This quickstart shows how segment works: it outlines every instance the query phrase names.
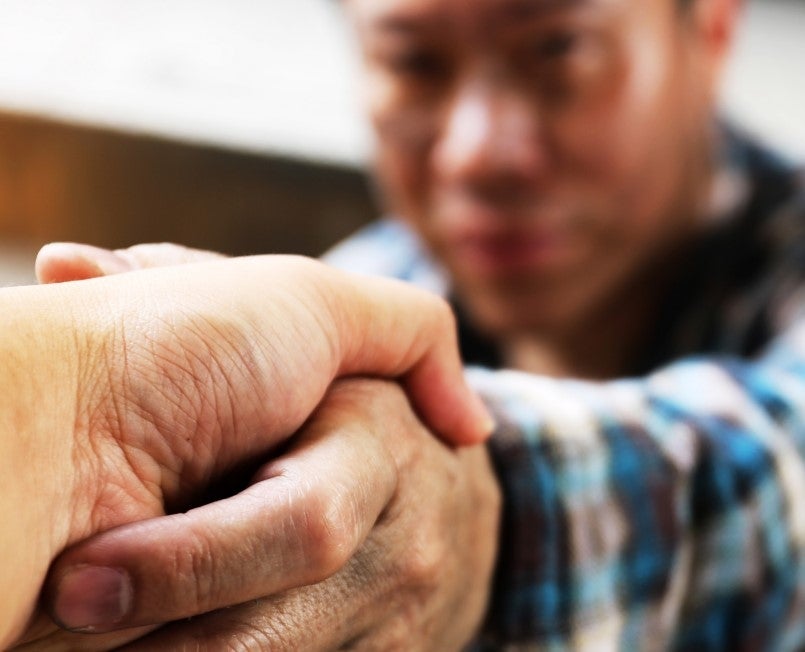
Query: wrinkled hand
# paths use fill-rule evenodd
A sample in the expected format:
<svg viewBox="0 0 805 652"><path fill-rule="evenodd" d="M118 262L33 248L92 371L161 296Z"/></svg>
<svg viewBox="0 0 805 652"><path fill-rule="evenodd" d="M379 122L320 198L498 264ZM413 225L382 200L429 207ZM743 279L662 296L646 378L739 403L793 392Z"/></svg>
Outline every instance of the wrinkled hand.
<svg viewBox="0 0 805 652"><path fill-rule="evenodd" d="M254 257L269 267L274 263L281 273L273 279L266 268L267 300L274 300L282 294L281 304L291 302L308 309L304 317L294 310L289 313L298 319L298 325L289 319L286 331L298 328L296 342L300 350L277 350L296 361L309 345L314 348L323 338L336 348L336 376L367 374L400 378L406 387L409 397L429 427L447 442L456 445L471 445L486 440L494 424L482 403L465 383L457 347L454 318L448 305L434 295L417 290L407 284L385 279L356 278L310 260L291 256ZM221 254L165 243L140 245L113 251L76 243L53 243L42 248L36 260L36 273L40 283L56 283L90 279L135 271L225 260ZM304 329L317 336L305 343ZM286 276L281 270L286 266L294 269ZM307 380L299 383L308 393ZM313 375L325 377L318 367ZM283 282L287 284L284 290L277 286Z"/></svg>
<svg viewBox="0 0 805 652"><path fill-rule="evenodd" d="M67 284L34 296L64 306L80 362L74 395L78 397L70 457L70 485L64 487L73 507L70 521L54 527L52 544L56 550L109 528L210 502L206 492L249 460L261 460L304 424L335 377L353 374L401 376L422 416L445 437L467 442L484 438L486 413L465 385L448 311L439 300L398 283L355 278L334 271L317 262L293 257L259 257L137 272L80 284ZM91 586L117 597L117 608L132 579L118 573L75 568L68 578L62 571L60 590L91 594ZM262 484L246 492L199 510L198 517L210 524L231 513L259 515ZM70 625L105 627L108 610L98 620L70 621ZM67 614L86 618L88 612ZM192 553L189 560L206 558Z"/></svg>
<svg viewBox="0 0 805 652"><path fill-rule="evenodd" d="M483 617L496 548L499 494L482 446L454 451L441 444L420 424L397 385L380 381L350 380L337 382L289 451L259 470L240 504L217 504L177 516L124 526L101 535L68 551L54 567L52 590L66 568L80 562L126 569L132 579L132 608L118 627L173 620L191 613L203 613L256 595L270 596L166 626L124 648L131 651L164 650L429 650L441 652L459 649L471 639ZM97 649L135 637L142 632L123 631L106 638L66 633L37 642L36 650Z"/></svg>

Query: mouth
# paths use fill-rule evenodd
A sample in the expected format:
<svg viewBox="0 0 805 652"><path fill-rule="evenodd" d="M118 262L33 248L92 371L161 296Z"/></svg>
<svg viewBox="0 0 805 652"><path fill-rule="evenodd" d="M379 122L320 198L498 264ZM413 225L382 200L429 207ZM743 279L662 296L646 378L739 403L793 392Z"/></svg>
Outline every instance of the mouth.
<svg viewBox="0 0 805 652"><path fill-rule="evenodd" d="M442 214L442 218L437 220L448 257L466 274L491 278L500 278L545 273L566 263L573 252L571 233L574 229L565 212L557 207L544 205L541 210L495 210L490 207L468 206Z"/></svg>
<svg viewBox="0 0 805 652"><path fill-rule="evenodd" d="M535 273L546 270L559 262L567 248L566 238L557 232L545 230L537 233L510 230L505 232L475 233L468 233L457 236L449 246L451 250L453 259L469 272L480 275L494 277L502 277L522 274L528 272Z"/></svg>

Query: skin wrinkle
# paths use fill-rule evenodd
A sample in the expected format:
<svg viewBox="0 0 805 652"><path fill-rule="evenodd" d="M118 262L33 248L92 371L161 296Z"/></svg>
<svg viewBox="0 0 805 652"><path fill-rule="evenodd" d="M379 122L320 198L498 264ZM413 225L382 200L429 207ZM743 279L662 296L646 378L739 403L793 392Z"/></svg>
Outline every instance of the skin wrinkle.
<svg viewBox="0 0 805 652"><path fill-rule="evenodd" d="M234 640L230 644L229 649L233 652L252 652L262 650L268 650L266 634L257 627L245 622L241 622L237 631L233 636Z"/></svg>
<svg viewBox="0 0 805 652"><path fill-rule="evenodd" d="M362 552L354 558L350 565L352 572L346 575L347 579L344 586L345 593L350 596L362 596L364 600L363 604L356 603L351 619L354 623L358 614L362 613L366 605L371 604L392 595L396 585L395 578L383 569L377 560L380 556L389 554L391 547L380 550L378 545L370 539L367 546L362 548ZM343 649L359 649L361 640L369 637L374 627L368 623L357 629L353 623L351 639L343 645Z"/></svg>
<svg viewBox="0 0 805 652"><path fill-rule="evenodd" d="M222 360L228 357L224 354L229 350L223 345L228 341L224 336L222 328L214 329L220 341L206 337L202 325L191 324L189 328L194 334L194 341L201 343L205 351L196 351L195 347L184 347L183 354L187 370L188 382L193 388L193 397L200 397L204 395L206 385L226 389L233 375L225 369ZM212 406L200 405L196 416L197 432L205 433L202 442L210 442L209 450L198 455L198 436L186 439L187 449L182 457L187 460L204 459L219 459L221 442L216 450L212 450L213 434L216 430L234 434L239 432L235 418L235 411L230 392L226 391L222 397L220 390L212 393L214 402ZM195 471L192 478L188 480L191 484L209 482L211 469L209 473L197 479ZM212 327L212 320L208 319L204 327ZM196 467L191 461L190 467Z"/></svg>
<svg viewBox="0 0 805 652"><path fill-rule="evenodd" d="M300 392L306 385L314 367L313 361L318 357L313 349L305 349L301 352L308 357L307 370L300 369L297 363L292 368L285 362L286 356L283 350L283 338L287 337L287 324L283 325L283 334L281 338L275 331L256 328L262 318L256 315L251 321L254 344L245 343L232 349L256 350L260 352L260 358L266 365L265 377L270 378L281 378L288 379L295 375L299 376L296 381L285 382L288 387ZM287 432L298 427L303 416L295 410L288 411L288 407L301 404L295 395L283 396L272 395L260 397L256 407L258 411L262 405L269 403L277 404L277 409L272 412L271 418L277 420L269 425L272 429ZM316 312L308 309L309 301L316 301L308 298L307 293L311 287L316 288L314 283L297 285L298 293L286 292L281 295L277 302L279 314L283 312L282 305L287 303L289 311L297 315L299 307L308 315L309 321L313 323L323 332L332 331L332 325L321 322ZM296 341L311 342L309 327L296 326L295 320L293 331ZM331 348L326 357L331 361L329 367L334 370L335 354ZM314 388L312 394L323 395L325 386ZM249 361L247 368L251 370L260 366ZM258 386L266 386L271 384L263 382ZM320 372L317 361L315 372Z"/></svg>
<svg viewBox="0 0 805 652"><path fill-rule="evenodd" d="M356 570L362 553L357 553L337 576L325 583L320 584L320 599L316 603L322 606L315 610L321 615L318 622L327 622L327 630L319 630L317 643L320 648L327 642L326 649L343 649L345 640L353 629L355 621L361 618L364 608L371 603L371 582L361 581L361 575ZM290 600L278 599L282 611L288 613L297 610L300 617L309 620L306 616L310 613L311 607L305 605L303 610L296 609L294 603L300 603L304 597L300 591L295 591ZM360 596L361 600L355 600L355 596ZM312 638L308 637L309 643L313 643ZM302 641L296 641L297 645L301 645ZM364 580L370 579L364 576Z"/></svg>
<svg viewBox="0 0 805 652"><path fill-rule="evenodd" d="M234 628L234 636L239 636L244 628L248 631L256 629L260 637L258 650L290 650L294 649L294 642L290 637L291 628L288 627L283 614L278 617L261 623L259 627L252 626L251 622L240 620ZM208 645L211 645L210 650L214 650L219 637L214 635L210 637Z"/></svg>
<svg viewBox="0 0 805 652"><path fill-rule="evenodd" d="M226 396L228 403L228 415L231 420L229 424L232 432L241 432L241 425L238 419L239 410L237 409L242 397L235 394L234 388L236 384L232 381L237 374L246 374L248 387L264 387L263 376L263 366L258 362L252 346L238 346L238 342L234 341L231 329L225 329L222 325L210 320L209 327L215 335L212 341L221 344L221 352L227 354L226 358L229 363L229 368L222 366L222 375L226 382L224 386L229 389ZM253 412L257 413L268 400L268 396L262 396L255 393L253 400ZM249 341L250 337L242 339ZM224 348L223 343L229 345Z"/></svg>
<svg viewBox="0 0 805 652"><path fill-rule="evenodd" d="M309 513L302 506L309 487L309 481L305 478L297 478L292 474L282 472L274 478L279 484L274 493L280 493L284 500L284 509L272 510L272 513L282 513L290 517L282 519L279 523L282 533L282 539L286 541L294 541L299 543L292 549L281 546L269 548L270 554L266 556L273 562L268 570L269 574L281 574L290 570L309 569L306 582L315 582L321 579L318 575L312 574L313 566L312 561L306 558L301 558L307 548L304 534L308 528L305 519Z"/></svg>
<svg viewBox="0 0 805 652"><path fill-rule="evenodd" d="M384 455L381 464L383 469L392 469L393 473L390 479L392 489L390 497L376 519L375 524L381 523L394 517L391 512L400 501L400 482L405 470L401 464L400 451L412 451L412 455L419 455L420 453L417 447L399 445L400 439L410 437L408 427L396 427L389 433L388 429L380 439ZM336 390L335 399L344 402L347 410L353 409L357 411L363 406L369 406L374 410L375 406L370 392L363 391L358 393L361 405L357 404L355 396L350 396ZM405 466L410 468L410 460Z"/></svg>
<svg viewBox="0 0 805 652"><path fill-rule="evenodd" d="M339 337L328 338L330 367L334 371L337 367L337 361L344 359L343 342L343 333L352 333L352 330L345 330L343 326L344 315L348 312L342 309L346 298L342 297L343 285L339 282L338 287L339 292L325 292L320 284L312 281L309 286L313 292L312 302L317 305L326 307L329 318L325 324L323 318L318 318L318 311L313 311L312 318L324 333L334 328Z"/></svg>
<svg viewBox="0 0 805 652"><path fill-rule="evenodd" d="M98 464L96 460L101 459L95 450L97 446L91 434L98 426L92 424L101 423L107 424L108 415L101 408L100 402L88 401L86 394L95 394L94 388L102 386L102 379L97 377L94 382L77 383L77 390L81 393L81 388L86 386L90 391L77 396L76 406L80 406L76 413L73 428L75 435L72 439L75 443L71 452L71 466L78 471L78 481L74 484L71 504L76 505L82 504L80 497L86 484L83 477L96 477ZM92 512L100 497L96 496L86 508ZM74 518L74 522L83 522L83 515L77 509ZM107 376L111 374L107 365L101 367L106 370ZM100 427L103 432L110 431L106 425ZM90 517L90 522L94 521L95 517ZM86 378L94 377L87 373ZM82 435L90 435L83 439Z"/></svg>
<svg viewBox="0 0 805 652"><path fill-rule="evenodd" d="M104 382L108 384L112 378L109 349L116 338L98 338L97 343L90 344L90 337L83 342L79 342L79 333L83 332L81 328L75 328L73 340L78 350L86 353L78 358L86 363L80 367L75 406L78 406L73 423L74 436L71 440L82 444L72 446L72 457L71 461L73 469L85 469L87 464L92 464L98 457L95 449L97 445L92 436L94 429L93 424L101 424L101 432L112 431L107 425L109 416L104 409L104 401L108 399L101 390ZM84 482L82 477L74 486L72 504L79 504L78 495ZM95 477L97 464L94 468L88 471L88 477ZM88 454L81 446L88 446L92 452ZM100 369L95 373L90 373L90 369ZM90 364L90 360L95 360L96 364Z"/></svg>
<svg viewBox="0 0 805 652"><path fill-rule="evenodd" d="M157 488L156 498L161 501L162 495L158 489L160 482L153 471L146 471L136 460L145 449L152 450L155 441L166 441L165 428L174 428L176 412L166 417L164 404L155 410L150 410L147 402L137 399L138 391L137 369L140 365L132 361L130 347L126 345L125 324L118 339L124 344L114 348L122 359L122 368L128 371L121 376L123 386L129 388L120 396L111 397L111 409L118 424L118 430L129 435L119 443L129 466L145 486L150 488L152 495ZM202 379L194 379L196 395L192 395L184 379L188 378L187 366L177 362L175 354L166 354L171 350L169 345L159 346L165 332L170 332L173 328L170 324L168 329L155 329L151 323L153 332L162 332L163 336L153 338L150 352L141 352L137 354L161 361L161 367L166 370L174 369L179 370L179 374L165 373L161 378L162 382L170 384L171 389L162 393L171 400L172 408L186 420L196 423L204 421L195 416L190 408L196 396L200 396ZM162 475L162 484L166 486L177 486L176 482L183 475L184 459L191 459L187 454L180 451L168 455L166 450L159 465ZM136 427L131 422L121 423L123 414L136 415L140 422ZM117 380L112 370L116 365L107 364L108 383ZM174 480L165 483L165 472ZM201 443L198 437L193 444L197 448ZM106 360L114 355L107 352ZM148 368L149 362L141 363ZM189 348L184 351L189 357Z"/></svg>
<svg viewBox="0 0 805 652"><path fill-rule="evenodd" d="M240 425L235 419L234 400L227 388L234 384L234 375L242 372L244 367L233 363L228 366L224 361L233 361L232 351L250 349L249 345L227 344L231 341L234 330L227 328L224 321L217 325L211 317L202 325L189 320L187 325L172 324L166 332L171 332L168 342L161 337L153 342L150 354L165 371L163 381L170 387L161 394L169 399L173 412L167 415L162 403L155 414L149 414L149 406L143 406L143 410L158 432L176 429L176 414L180 415L197 432L195 437L176 441L177 446L162 464L163 468L179 476L183 484L195 486L209 482L212 474L219 474L230 461L221 459L218 470L213 469L199 477L193 459L215 459L219 457L218 451L199 451L199 446L208 446L213 442L211 434L219 429L233 434L240 433ZM207 393L208 384L227 390L224 396L219 390L212 393L216 403L212 405L199 405L199 397ZM177 360L173 351L173 341L194 341L194 346L184 346L181 351L184 361ZM254 377L256 364L245 365L255 383L258 379ZM214 367L206 363L210 359L217 361ZM213 331L217 337L209 337L208 329ZM197 345L209 350L205 352L196 349ZM187 332L193 333L191 337L185 337Z"/></svg>
<svg viewBox="0 0 805 652"><path fill-rule="evenodd" d="M104 524L113 523L119 519L122 512L138 513L137 507L147 506L156 516L161 514L162 495L157 476L158 469L145 470L134 460L135 456L126 441L116 441L117 447L109 446L108 439L98 435L109 432L125 432L127 408L124 396L113 394L95 406L88 417L85 431L80 429L80 421L77 425L77 432L88 432L87 442L93 452L89 459L98 460L108 459L109 455L120 456L122 462L111 466L126 474L130 469L138 479L141 488L145 490L145 495L126 490L115 491L115 478L107 478L107 482L100 488L90 508L92 515L89 522L96 528L103 528ZM125 326L121 324L115 337L111 338L101 357L104 379L98 378L97 386L116 386L117 376L113 362L116 351L120 351L126 361ZM144 449L140 448L138 458L151 458L144 454ZM124 346L115 346L115 342L121 342ZM125 484L120 478L119 488Z"/></svg>
<svg viewBox="0 0 805 652"><path fill-rule="evenodd" d="M405 569L406 576L415 580L413 585L408 587L406 592L412 592L417 596L409 602L396 595L397 602L400 606L400 614L394 619L399 623L391 627L391 633L386 632L386 646L382 649L401 649L411 631L412 623L418 623L417 631L422 633L427 641L428 636L427 632L435 627L437 613L431 613L424 623L420 622L421 615L417 611L417 607L423 602L419 599L427 594L433 584L439 581L440 572L443 568L442 563L446 553L446 549L436 549L428 545L422 547L429 552L429 558L414 551L413 557L420 568L412 573L412 568L410 563L412 547L409 540L405 546L405 550L399 557L400 566ZM413 448L414 457L407 462L415 465L419 450ZM403 503L400 507L400 512L403 516L408 509ZM383 440L394 439L394 435L391 434ZM389 583L389 588L398 588L395 584ZM354 648L360 649L360 638ZM420 527L427 533L430 527ZM438 540L439 536L428 539Z"/></svg>
<svg viewBox="0 0 805 652"><path fill-rule="evenodd" d="M206 533L199 533L185 514L174 514L169 518L187 520L186 531L187 537L182 546L168 550L170 562L167 568L168 576L175 580L176 588L182 590L184 599L193 605L193 611L200 613L209 609L208 605L214 603L214 585L206 580L218 577L215 573L216 561L215 556L210 554L211 550L210 540ZM135 596L145 600L149 594L145 591L135 591ZM195 581L187 582L185 578L195 578Z"/></svg>
<svg viewBox="0 0 805 652"><path fill-rule="evenodd" d="M161 393L163 401L166 397L175 413L167 416L168 403L162 401L159 406L154 406L150 402L135 398L127 409L132 418L128 423L123 425L126 436L125 445L146 450L156 442L167 442L168 432L175 427L175 419L181 415L186 422L197 423L189 408L171 396L171 392L163 391ZM165 501L170 505L173 496L179 492L181 486L187 484L185 479L187 462L191 458L167 447L160 446L163 450L158 463L163 478L168 477L174 481L165 484ZM161 377L163 385L169 381L177 391L186 392L182 384L170 381L165 373ZM146 355L153 360L160 359L155 353ZM163 370L168 363L176 364L166 359L163 362ZM134 390L132 396L142 395L140 390ZM135 418L139 421L135 426L130 422ZM137 381L130 381L131 385L137 386ZM194 445L198 446L200 442L194 440ZM184 441L180 445L188 443Z"/></svg>
<svg viewBox="0 0 805 652"><path fill-rule="evenodd" d="M319 498L317 502L323 502L323 505L313 505L320 510L319 515L321 522L320 528L325 532L324 543L331 552L327 556L326 561L322 566L325 570L325 575L333 574L343 567L368 532L364 533L358 531L356 515L358 511L354 502L346 499L348 495L346 486L332 485L325 499ZM333 573L327 573L329 569L333 569Z"/></svg>
<svg viewBox="0 0 805 652"><path fill-rule="evenodd" d="M197 356L201 354L195 340L208 337L220 339L221 332L225 333L228 326L226 322L206 321L211 313L219 314L222 304L199 299L191 293L182 292L180 274L174 280L180 283L178 291L175 283L167 298L172 304L172 319L167 308L162 311L150 304L150 297L154 295L153 288L149 288L146 302L136 302L137 296L128 296L122 304L133 313L131 319L125 319L125 344L122 348L128 363L121 369L120 339L111 349L108 382L125 385L124 400L118 403L109 398L103 406L107 418L122 422L120 411L128 408L127 423L114 423L125 430L124 436L117 439L129 447L120 451L116 441L109 450L120 458L129 455L129 464L123 464L116 458L107 457L104 462L109 468L106 472L114 475L119 467L133 466L142 475L138 467L142 444L154 444L157 460L163 459L164 453L159 449L160 437L170 437L170 426L180 427L179 421L189 419L192 412L192 402L183 397L192 395L200 376L235 375L231 382L240 384L246 374L240 363L234 360L228 349L232 338L225 337L210 349L210 354L220 358L220 369L200 365ZM365 529L368 533L374 525L387 496L378 494L377 487L391 492L395 484L385 485L395 469L391 468L388 475L376 479L372 470L376 462L375 447L388 455L385 445L375 441L372 431L363 430L355 433L346 432L342 435L348 438L355 436L360 444L344 454L344 459L336 467L354 466L355 459L360 462L373 483L370 488L362 477L354 478L357 483L352 492L346 492L345 478L340 478L326 458L320 460L323 474L305 478L304 482L293 485L298 494L276 496L279 501L291 500L291 520L276 525L287 530L284 537L291 543L307 536L309 540L306 549L296 551L289 547L285 552L290 562L311 562L311 572L318 575L315 580L328 576L329 590L333 590L339 582L344 582L344 563L353 551L350 542L357 546L362 542L354 540L359 536L363 539ZM131 622L141 622L167 615L151 611L141 603L145 601L153 605L170 593L172 582L177 592L191 601L195 595L181 582L199 582L197 601L203 601L205 592L210 594L210 600L217 600L216 596L222 595L224 600L233 600L239 587L248 586L251 577L237 577L237 571L227 574L233 581L212 585L205 573L221 573L225 556L216 556L216 567L211 567L195 564L193 556L173 560L175 566L184 566L185 570L174 581L162 571L158 582L151 584L151 596L137 601L138 614L133 615ZM302 376L312 363L327 365L329 333L318 333L316 329L323 330L328 323L328 311L320 310L320 324L286 333L277 327L277 338L272 331L272 313L261 316L268 328L260 335L272 341L278 350L313 341L315 348L306 348L298 367L288 378L279 378L281 395L276 398L278 402L298 391L294 384L295 378ZM120 544L125 543L125 532L135 526L127 526L118 520L123 527L96 539L97 547L93 550L76 549L63 560L68 564L95 558L102 566L105 560L114 566L121 552ZM150 410L151 405L128 407L127 400L138 400L144 381L141 370L149 364L163 374L151 388L156 393L162 391L178 402L178 407L170 406L157 413ZM127 542L134 557L151 548L151 542L159 540L162 531L170 531L176 526L181 530L181 517L178 524L174 517L141 525L147 536L134 537ZM282 289L272 295L277 297L278 313L289 311L292 317L302 321L312 308L307 300L312 293L288 296ZM169 562L176 549L172 545L150 558L141 557L142 563L132 568L132 577L136 584L163 567L163 562ZM214 518L195 520L206 525L195 534L199 537L208 537L210 550L219 549L226 544L224 536L218 536L217 530L206 531L210 524L222 525L221 520L215 520L215 510L205 512ZM360 403L371 398L373 426L380 434L385 428L385 424L379 428L376 424L383 424L388 415L383 402L375 406L375 391L366 391L354 402L366 410ZM369 312L371 290L362 295L359 290L348 283L336 284L336 293L361 295L362 310ZM250 332L253 316L249 310L232 306L246 326L241 330L249 345L256 347ZM248 396L244 410L234 427L248 431L258 422L249 420L253 407L248 401L254 397ZM237 549L244 557L260 555L259 542L246 538L243 546ZM166 355L165 346L175 338L185 339L189 351L180 351L175 355ZM211 393L209 405L221 412L229 407L228 395ZM429 338L448 322L437 314L423 332L424 339ZM373 501L372 511L359 526L355 521L359 511L355 503ZM201 307L202 320L186 324L189 304L193 311ZM427 299L419 304L422 312L444 305ZM388 405L408 409L408 403L398 394ZM367 363L359 358L367 352L363 350L355 352L354 368L358 369ZM185 441L171 442L171 454L181 454ZM389 357L388 369L394 369L395 364L400 365L398 357ZM316 553L322 542L331 553ZM334 496L327 498L328 488L338 487ZM399 356L411 355L420 351L402 351ZM105 501L110 505L120 497L116 495ZM127 470L129 479L136 485L131 471ZM425 354L426 345L420 343L418 347ZM405 445L416 445L411 437ZM138 516L147 519L150 514L146 512ZM228 441L236 448L242 443ZM154 587L159 587L160 596L156 596ZM248 512L250 508L248 502L242 505ZM263 492L270 491L270 487L261 487ZM263 383L271 383L272 378L264 379ZM273 523L264 523L263 527L271 527ZM332 451L336 456L340 454L337 448ZM307 521L299 516L306 512ZM188 325L190 330L186 332L181 329ZM250 374L255 367L248 364ZM175 618L182 618L183 614L176 613ZM138 345L134 348L130 342L136 341ZM169 630L164 630L163 634L170 635ZM319 513L313 518L311 511ZM223 401L216 406L216 399ZM223 422L226 429L230 422ZM228 301L222 301L225 309ZM332 331L332 324L326 329ZM417 421L411 417L411 424ZM124 482L124 488L131 488ZM110 491L118 489L110 486Z"/></svg>
<svg viewBox="0 0 805 652"><path fill-rule="evenodd" d="M301 548L305 553L305 565L315 570L314 581L321 581L337 573L349 559L352 547L343 523L339 522L340 502L329 490L325 493L322 489L311 484L308 488L304 500L300 501L301 520L302 524L300 538L302 542Z"/></svg>
<svg viewBox="0 0 805 652"><path fill-rule="evenodd" d="M244 560L244 563L248 563L250 559L263 559L267 560L277 556L276 554L277 548L273 546L271 541L260 537L250 537L248 540L250 544L250 548L244 549L238 553ZM264 496L259 494L255 495L253 493L255 484L243 491L243 497L247 498L251 497L254 505L263 508L267 516L274 515L273 506L266 504ZM280 556L278 563L266 564L263 567L264 572L268 575L278 572L285 568L288 568L287 560Z"/></svg>
<svg viewBox="0 0 805 652"><path fill-rule="evenodd" d="M190 422L197 422L199 408L194 409L194 402L190 400L181 400L192 397L187 393L185 381L193 374L178 359L179 355L186 355L187 347L183 347L177 352L174 345L176 341L182 341L173 324L164 322L159 330L161 335L149 337L147 349L139 349L135 351L126 350L126 381L134 404L144 415L149 415L155 427L162 429L173 423L176 416L180 415ZM158 377L158 382L162 385L158 400L148 400L151 394L154 381L141 371L149 369L152 362L157 362L157 367L161 372ZM165 409L165 398L170 402Z"/></svg>
<svg viewBox="0 0 805 652"><path fill-rule="evenodd" d="M431 575L432 568L424 563L413 577L408 574L409 540L394 536L399 524L388 522L374 527L369 523L369 536L339 569L326 579L313 578L313 585L279 593L275 597L247 603L235 609L224 609L190 621L180 621L143 641L141 650L155 649L158 640L163 649L176 649L188 638L201 642L202 649L223 649L231 635L239 636L242 623L248 628L256 626L266 633L269 649L337 649L346 640L356 641L356 632L366 632L368 638L355 643L355 649L420 649L421 639L408 645L411 613L394 617L391 631L381 635L372 628L374 606L380 603L402 610L404 605L419 604L422 626L415 633L427 635L438 614L453 614L454 598L439 606L421 603L425 583L418 575ZM388 419L394 407L407 404L400 389L387 385L386 399L378 401L368 385L378 386L377 381L348 381L354 392L342 391L337 384L333 397L337 410L323 413L324 419L313 421L322 432L309 431L293 456L268 465L257 476L284 483L270 493L278 501L289 501L285 513L297 519L275 524L288 531L278 534L289 541L300 540L299 528L327 530L300 519L300 514L309 514L315 503L306 498L339 483L339 475L327 467L333 481L299 472L312 467L305 460L305 454L317 452L327 458L328 452L319 450L316 440L334 429L343 437L355 437L360 443L353 448L358 459L366 460L367 477L377 481L369 468L398 447L410 449L412 453L403 457L417 457L427 464L433 464L429 450L440 456L453 454L423 431L406 433L417 421L413 415ZM426 541L436 522L433 516L415 502L405 502L398 511L400 520L414 520L424 528L422 539ZM344 426L344 415L353 403L367 414L368 429L356 430ZM357 478L358 490L353 496L374 496L378 490L362 495L362 478ZM387 480L396 479L394 463L389 462ZM241 553L261 555L249 549L256 543L250 540ZM335 464L339 469L351 462L349 454ZM441 649L453 649L454 645L444 645L436 638L433 643ZM437 547L436 554L429 563L436 563L444 551ZM372 431L381 424L382 436L372 437ZM451 487L438 487L451 497L455 492ZM343 504L332 509L350 510L350 504ZM283 566L293 566L294 560L281 560ZM275 630L281 638L278 646L272 634ZM397 487L395 482L387 487L389 494ZM335 414L336 421L327 420L327 414ZM438 577L427 577L427 582L438 582ZM304 553L307 545L303 543L299 552ZM317 623L316 627L306 627L309 622ZM338 502L345 497L338 491Z"/></svg>
<svg viewBox="0 0 805 652"><path fill-rule="evenodd" d="M215 571L216 567L216 560L215 555L211 554L213 550L208 533L198 535L193 531L194 545L190 546L189 553L189 566L185 564L185 572L189 569L192 577L196 578L196 582L189 582L195 592L193 598L198 608L194 610L199 612L208 611L209 605L217 603L214 578L218 577ZM188 585L185 581L182 585Z"/></svg>
<svg viewBox="0 0 805 652"><path fill-rule="evenodd" d="M281 476L287 478L289 487L294 487L303 482L303 494L309 497L302 506L303 523L300 527L309 534L302 536L305 540L312 534L315 543L302 546L303 550L311 548L315 549L328 548L337 552L335 561L306 559L307 564L327 571L314 578L319 581L332 574L330 568L337 570L345 564L352 550L358 547L365 539L368 533L357 530L357 507L354 500L344 501L351 493L329 485L325 505L321 504L322 498L320 493L315 500L310 500L312 486L307 485L290 470L281 469ZM339 434L342 438L351 436L342 430ZM316 542L317 537L327 543L323 546ZM388 450L384 445L381 449L388 455ZM298 510L290 508L292 514ZM344 517L348 512L352 515Z"/></svg>

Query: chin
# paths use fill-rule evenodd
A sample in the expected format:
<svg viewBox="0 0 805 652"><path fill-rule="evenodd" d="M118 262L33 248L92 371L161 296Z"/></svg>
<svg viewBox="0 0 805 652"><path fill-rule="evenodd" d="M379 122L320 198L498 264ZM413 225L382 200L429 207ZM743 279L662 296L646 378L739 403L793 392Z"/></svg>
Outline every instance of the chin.
<svg viewBox="0 0 805 652"><path fill-rule="evenodd" d="M537 300L519 300L515 301L491 297L476 296L472 299L463 302L473 326L486 335L495 338L504 338L508 336L526 331L538 331L550 328L559 321L559 317Z"/></svg>
<svg viewBox="0 0 805 652"><path fill-rule="evenodd" d="M527 332L534 334L558 334L585 321L594 305L595 292L585 291L591 289L577 284L561 283L554 279L537 282L532 279L519 283L489 285L476 283L456 284L457 295L473 325L481 332L496 338Z"/></svg>

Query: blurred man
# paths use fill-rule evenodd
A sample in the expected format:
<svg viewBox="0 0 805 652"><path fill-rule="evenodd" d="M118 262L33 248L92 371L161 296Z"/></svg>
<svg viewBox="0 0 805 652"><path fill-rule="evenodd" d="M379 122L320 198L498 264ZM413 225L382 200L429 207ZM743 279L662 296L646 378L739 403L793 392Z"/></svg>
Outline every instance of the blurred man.
<svg viewBox="0 0 805 652"><path fill-rule="evenodd" d="M399 527L395 536L426 552L395 566L376 544L383 518L342 567L325 582L157 632L150 645L218 644L246 631L253 649L452 649L473 637L492 648L611 650L795 650L805 644L805 333L802 322L805 199L802 176L716 118L717 85L739 7L732 0L343 0L364 52L367 107L377 135L376 172L394 220L375 225L332 252L330 262L360 271L393 276L445 293L456 309L464 354L471 380L498 417L498 429L488 448L504 498L500 533L467 506L493 504L494 486L483 484L485 469L433 464L410 496L431 506L434 517ZM70 550L57 567L92 563L110 549L126 551L115 559L141 581L158 581L164 567L143 571L158 542L138 548L124 533ZM466 550L498 545L495 583L466 581L485 577ZM164 621L195 611L176 591L159 603ZM156 610L138 606L106 627L155 623ZM259 596L255 582L236 575L241 598L205 602L207 609ZM220 534L211 552L224 560L239 554L237 537ZM486 625L477 624L476 606L489 599ZM196 579L201 586L222 579L211 570ZM461 486L465 504L449 488Z"/></svg>
<svg viewBox="0 0 805 652"><path fill-rule="evenodd" d="M445 267L454 293L474 327L498 342L506 365L560 375L605 378L646 369L645 355L658 311L679 271L677 264L709 227L713 180L720 162L714 116L715 86L731 32L735 3L719 0L698 3L599 1L577 2L377 2L353 0L346 5L355 22L365 56L369 112L378 135L377 171L390 206L421 238L434 258Z"/></svg>

